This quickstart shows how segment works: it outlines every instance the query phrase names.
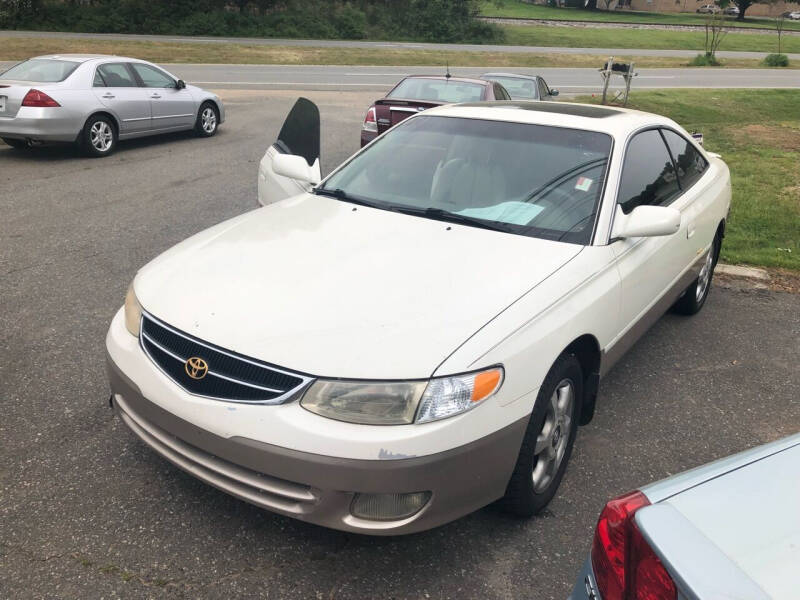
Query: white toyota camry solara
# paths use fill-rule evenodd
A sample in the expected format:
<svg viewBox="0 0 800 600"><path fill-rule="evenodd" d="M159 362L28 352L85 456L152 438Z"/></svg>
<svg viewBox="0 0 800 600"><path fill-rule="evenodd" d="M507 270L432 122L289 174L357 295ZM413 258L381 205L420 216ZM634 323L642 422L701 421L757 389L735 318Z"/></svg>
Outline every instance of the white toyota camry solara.
<svg viewBox="0 0 800 600"><path fill-rule="evenodd" d="M412 533L445 523L498 500L513 514L533 516L552 499L564 474L579 425L592 419L600 380L633 342L668 309L693 315L705 305L732 197L728 168L719 156L705 151L675 122L656 115L617 108L550 102L451 105L414 114L354 155L319 182L319 114L315 105L301 98L259 166L259 196L264 206L203 231L162 254L138 272L106 336L112 403L123 422L156 452L207 483L271 511L333 528L372 534Z"/></svg>

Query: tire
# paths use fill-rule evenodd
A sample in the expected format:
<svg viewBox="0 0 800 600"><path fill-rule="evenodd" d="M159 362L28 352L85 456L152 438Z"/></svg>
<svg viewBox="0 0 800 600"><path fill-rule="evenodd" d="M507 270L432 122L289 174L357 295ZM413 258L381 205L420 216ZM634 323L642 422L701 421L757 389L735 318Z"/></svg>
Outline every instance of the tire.
<svg viewBox="0 0 800 600"><path fill-rule="evenodd" d="M15 149L24 149L28 147L28 145L25 140L16 139L8 138L2 138L2 141L9 146Z"/></svg>
<svg viewBox="0 0 800 600"><path fill-rule="evenodd" d="M88 119L84 127L80 136L80 145L84 153L88 156L97 158L111 155L116 149L118 138L118 134L116 124L111 118L105 115L94 115Z"/></svg>
<svg viewBox="0 0 800 600"><path fill-rule="evenodd" d="M673 311L679 314L690 316L696 314L701 310L705 303L710 291L713 274L719 255L721 247L721 240L718 233L713 240L712 245L697 279L692 282L673 306Z"/></svg>
<svg viewBox="0 0 800 600"><path fill-rule="evenodd" d="M574 355L562 354L550 369L538 393L515 466L500 506L509 513L523 517L531 517L544 509L554 496L562 479L572 451L580 418L580 408L583 397L583 375L580 363Z"/></svg>
<svg viewBox="0 0 800 600"><path fill-rule="evenodd" d="M199 109L194 129L196 134L201 137L209 137L214 136L217 132L219 121L219 109L211 102L204 102Z"/></svg>

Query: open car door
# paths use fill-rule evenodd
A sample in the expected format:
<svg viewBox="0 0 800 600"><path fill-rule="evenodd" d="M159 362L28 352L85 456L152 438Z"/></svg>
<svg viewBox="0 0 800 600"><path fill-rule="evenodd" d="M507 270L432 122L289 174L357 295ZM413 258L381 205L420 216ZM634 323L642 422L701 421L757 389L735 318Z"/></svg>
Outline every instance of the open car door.
<svg viewBox="0 0 800 600"><path fill-rule="evenodd" d="M301 193L310 191L321 179L320 164L320 117L318 107L308 99L300 97L289 113L274 144L269 147L259 166L258 185L258 200L261 205L267 205Z"/></svg>

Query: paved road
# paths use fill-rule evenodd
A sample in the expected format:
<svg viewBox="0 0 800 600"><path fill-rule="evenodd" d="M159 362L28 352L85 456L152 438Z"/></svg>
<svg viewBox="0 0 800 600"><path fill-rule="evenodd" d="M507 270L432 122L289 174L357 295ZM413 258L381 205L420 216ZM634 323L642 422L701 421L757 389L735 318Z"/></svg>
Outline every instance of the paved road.
<svg viewBox="0 0 800 600"><path fill-rule="evenodd" d="M123 143L116 156L99 160L82 159L69 149L44 148L22 153L0 146L0 520L0 598L260 598L288 599L411 598L564 599L589 548L597 513L608 498L667 475L800 430L800 348L800 295L714 288L703 312L693 319L666 315L617 367L602 386L596 419L580 431L573 459L557 498L542 516L528 521L509 518L490 507L437 530L402 538L375 539L330 531L258 510L195 480L156 456L113 417L108 408L103 343L106 328L138 266L188 235L255 206L257 164L296 96L295 92L226 92L229 120L214 139L201 140L185 135ZM320 105L324 124L323 165L325 172L357 148L359 125L372 92L307 92Z"/></svg>
<svg viewBox="0 0 800 600"><path fill-rule="evenodd" d="M548 47L501 45L443 44L412 42L377 42L346 40L299 40L295 39L199 37L119 34L100 34L53 32L9 31L0 31L0 36L31 37L67 37L130 40L143 40L194 43L227 43L263 45L370 48L447 50L456 51L531 53L539 54L546 53L592 54L623 56L695 57L698 50L670 50ZM746 58L763 59L767 52L720 51L716 54L722 58ZM800 54L787 54L791 60L800 59Z"/></svg>
<svg viewBox="0 0 800 600"><path fill-rule="evenodd" d="M163 66L188 82L205 87L219 89L253 89L372 90L378 95L393 86L403 76L414 73L444 73L443 69L414 66L381 67L347 66L213 65L175 64ZM632 89L674 88L800 88L800 73L794 70L736 69L687 69L638 69L639 75L634 81ZM596 69L586 68L512 68L513 72L541 74L550 85L567 94L593 92L601 90L601 79ZM454 67L450 70L455 75L476 76L493 69ZM615 78L612 88L621 88L622 78ZM9 64L0 62L0 69Z"/></svg>

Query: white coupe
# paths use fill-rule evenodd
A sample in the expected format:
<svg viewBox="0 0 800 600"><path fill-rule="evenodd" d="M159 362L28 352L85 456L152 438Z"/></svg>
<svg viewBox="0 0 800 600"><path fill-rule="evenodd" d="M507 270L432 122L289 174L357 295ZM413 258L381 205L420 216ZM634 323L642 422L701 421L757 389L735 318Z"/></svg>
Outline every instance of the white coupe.
<svg viewBox="0 0 800 600"><path fill-rule="evenodd" d="M616 108L552 102L450 105L413 115L353 156L319 182L319 114L315 105L301 98L259 168L259 197L265 206L201 232L158 257L139 271L106 337L112 402L122 420L155 451L209 484L271 511L334 528L372 534L408 533L443 524L499 499L515 515L535 515L553 498L567 465L578 426L592 419L600 379L641 334L670 307L682 314L698 313L706 301L729 210L731 191L729 170L719 156L705 151L677 123L656 115Z"/></svg>

